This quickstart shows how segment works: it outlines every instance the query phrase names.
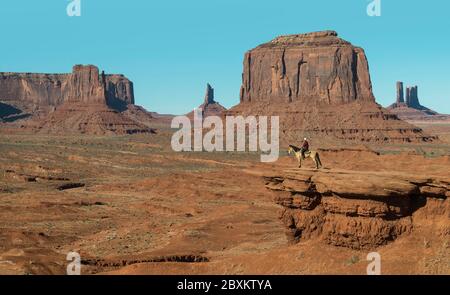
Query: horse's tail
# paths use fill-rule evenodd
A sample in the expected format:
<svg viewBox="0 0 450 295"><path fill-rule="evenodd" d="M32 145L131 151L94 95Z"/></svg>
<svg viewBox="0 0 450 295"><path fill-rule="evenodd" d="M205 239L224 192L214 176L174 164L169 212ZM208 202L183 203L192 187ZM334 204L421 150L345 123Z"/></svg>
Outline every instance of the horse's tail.
<svg viewBox="0 0 450 295"><path fill-rule="evenodd" d="M317 163L318 162L321 167L322 165L322 164L318 151L316 154Z"/></svg>

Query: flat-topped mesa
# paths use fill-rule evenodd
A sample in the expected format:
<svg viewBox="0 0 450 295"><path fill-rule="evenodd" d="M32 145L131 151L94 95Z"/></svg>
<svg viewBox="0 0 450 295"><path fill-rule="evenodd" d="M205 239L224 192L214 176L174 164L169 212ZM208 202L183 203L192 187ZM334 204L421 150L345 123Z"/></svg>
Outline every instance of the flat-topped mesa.
<svg viewBox="0 0 450 295"><path fill-rule="evenodd" d="M244 57L244 66L240 98L241 102L259 102L275 100L285 102L301 101L311 103L339 104L352 102L356 100L367 101L375 101L372 91L368 63L363 49L354 46L349 42L339 38L334 30L304 34L290 35L278 37L247 52Z"/></svg>
<svg viewBox="0 0 450 295"><path fill-rule="evenodd" d="M44 74L0 73L0 106L4 111L0 113L2 121L5 117L10 122L31 116L27 121L15 124L22 129L38 133L59 134L90 134L101 135L147 133L154 133L153 129L146 124L151 117L146 111L129 105L134 104L133 83L122 75L106 75L102 70L101 74L95 65L75 65L71 74ZM18 116L26 112L25 116Z"/></svg>
<svg viewBox="0 0 450 295"><path fill-rule="evenodd" d="M111 74L113 75L100 74L98 68L92 65L74 65L72 73L56 74L34 73L0 73L0 100L28 107L34 106L45 107L53 107L58 106L65 102L99 103L103 104L106 103L114 108L129 104L134 104L134 99L133 86L132 82L122 75Z"/></svg>

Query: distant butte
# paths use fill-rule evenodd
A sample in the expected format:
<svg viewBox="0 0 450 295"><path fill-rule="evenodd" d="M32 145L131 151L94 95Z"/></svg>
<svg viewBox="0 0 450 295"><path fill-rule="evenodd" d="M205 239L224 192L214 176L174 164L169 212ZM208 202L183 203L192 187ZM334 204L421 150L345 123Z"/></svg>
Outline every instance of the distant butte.
<svg viewBox="0 0 450 295"><path fill-rule="evenodd" d="M132 82L122 75L107 75L103 72L99 74L99 69L92 65L74 65L72 73L66 74L9 73L0 73L0 111L2 122L8 122L6 129L18 126L26 130L42 133L53 133L64 134L81 133L102 135L107 134L151 133L155 131L147 126L149 125L129 117L125 111L131 108L135 112L145 113L138 117L149 120L153 117L143 109L134 108L134 94Z"/></svg>
<svg viewBox="0 0 450 295"><path fill-rule="evenodd" d="M388 110L392 113L397 115L400 119L408 121L450 121L450 115L443 115L420 104L418 94L418 86L407 87L404 93L404 86L403 82L398 81L396 85L397 93L397 97L396 102L388 107Z"/></svg>

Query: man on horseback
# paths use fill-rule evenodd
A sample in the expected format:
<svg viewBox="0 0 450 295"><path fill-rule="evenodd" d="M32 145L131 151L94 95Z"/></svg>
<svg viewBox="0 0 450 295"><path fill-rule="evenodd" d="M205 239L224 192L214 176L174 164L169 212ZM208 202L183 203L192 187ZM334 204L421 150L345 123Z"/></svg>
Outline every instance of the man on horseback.
<svg viewBox="0 0 450 295"><path fill-rule="evenodd" d="M293 145L289 145L288 152L289 155L292 154L297 158L299 166L297 167L301 168L302 160L307 158L307 157L312 159L315 163L316 169L318 169L323 166L322 165L320 158L319 153L316 151L309 150L309 143L305 137L301 148Z"/></svg>
<svg viewBox="0 0 450 295"><path fill-rule="evenodd" d="M301 152L303 160L305 158L305 154L308 150L309 152L309 141L308 143L307 138L304 138L301 148Z"/></svg>

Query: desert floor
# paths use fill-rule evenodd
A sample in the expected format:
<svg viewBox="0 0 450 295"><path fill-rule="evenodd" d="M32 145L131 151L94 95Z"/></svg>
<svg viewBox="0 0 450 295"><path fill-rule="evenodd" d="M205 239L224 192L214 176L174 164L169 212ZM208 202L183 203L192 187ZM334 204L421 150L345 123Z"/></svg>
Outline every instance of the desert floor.
<svg viewBox="0 0 450 295"><path fill-rule="evenodd" d="M0 135L0 274L65 274L67 263L66 256L68 252L75 251L81 254L83 274L109 273L114 274L366 274L368 250L357 250L329 245L318 239L303 240L296 244L289 244L279 217L280 207L273 200L273 195L265 186L264 175L296 167L296 161L283 152L279 160L272 164L260 163L258 153L175 153L170 148L171 129L161 127L157 134L108 137L27 135ZM431 177L450 178L450 123L437 126L420 126L440 135L442 141L436 144L410 145L375 145L370 147L381 155L361 150L344 149L322 152L322 161L327 170L375 171L388 174L394 172ZM412 233L403 235L393 242L376 249L382 256L382 273L387 274L450 274L450 250L449 235L437 238L419 225ZM312 162L306 162L304 169L313 170Z"/></svg>

